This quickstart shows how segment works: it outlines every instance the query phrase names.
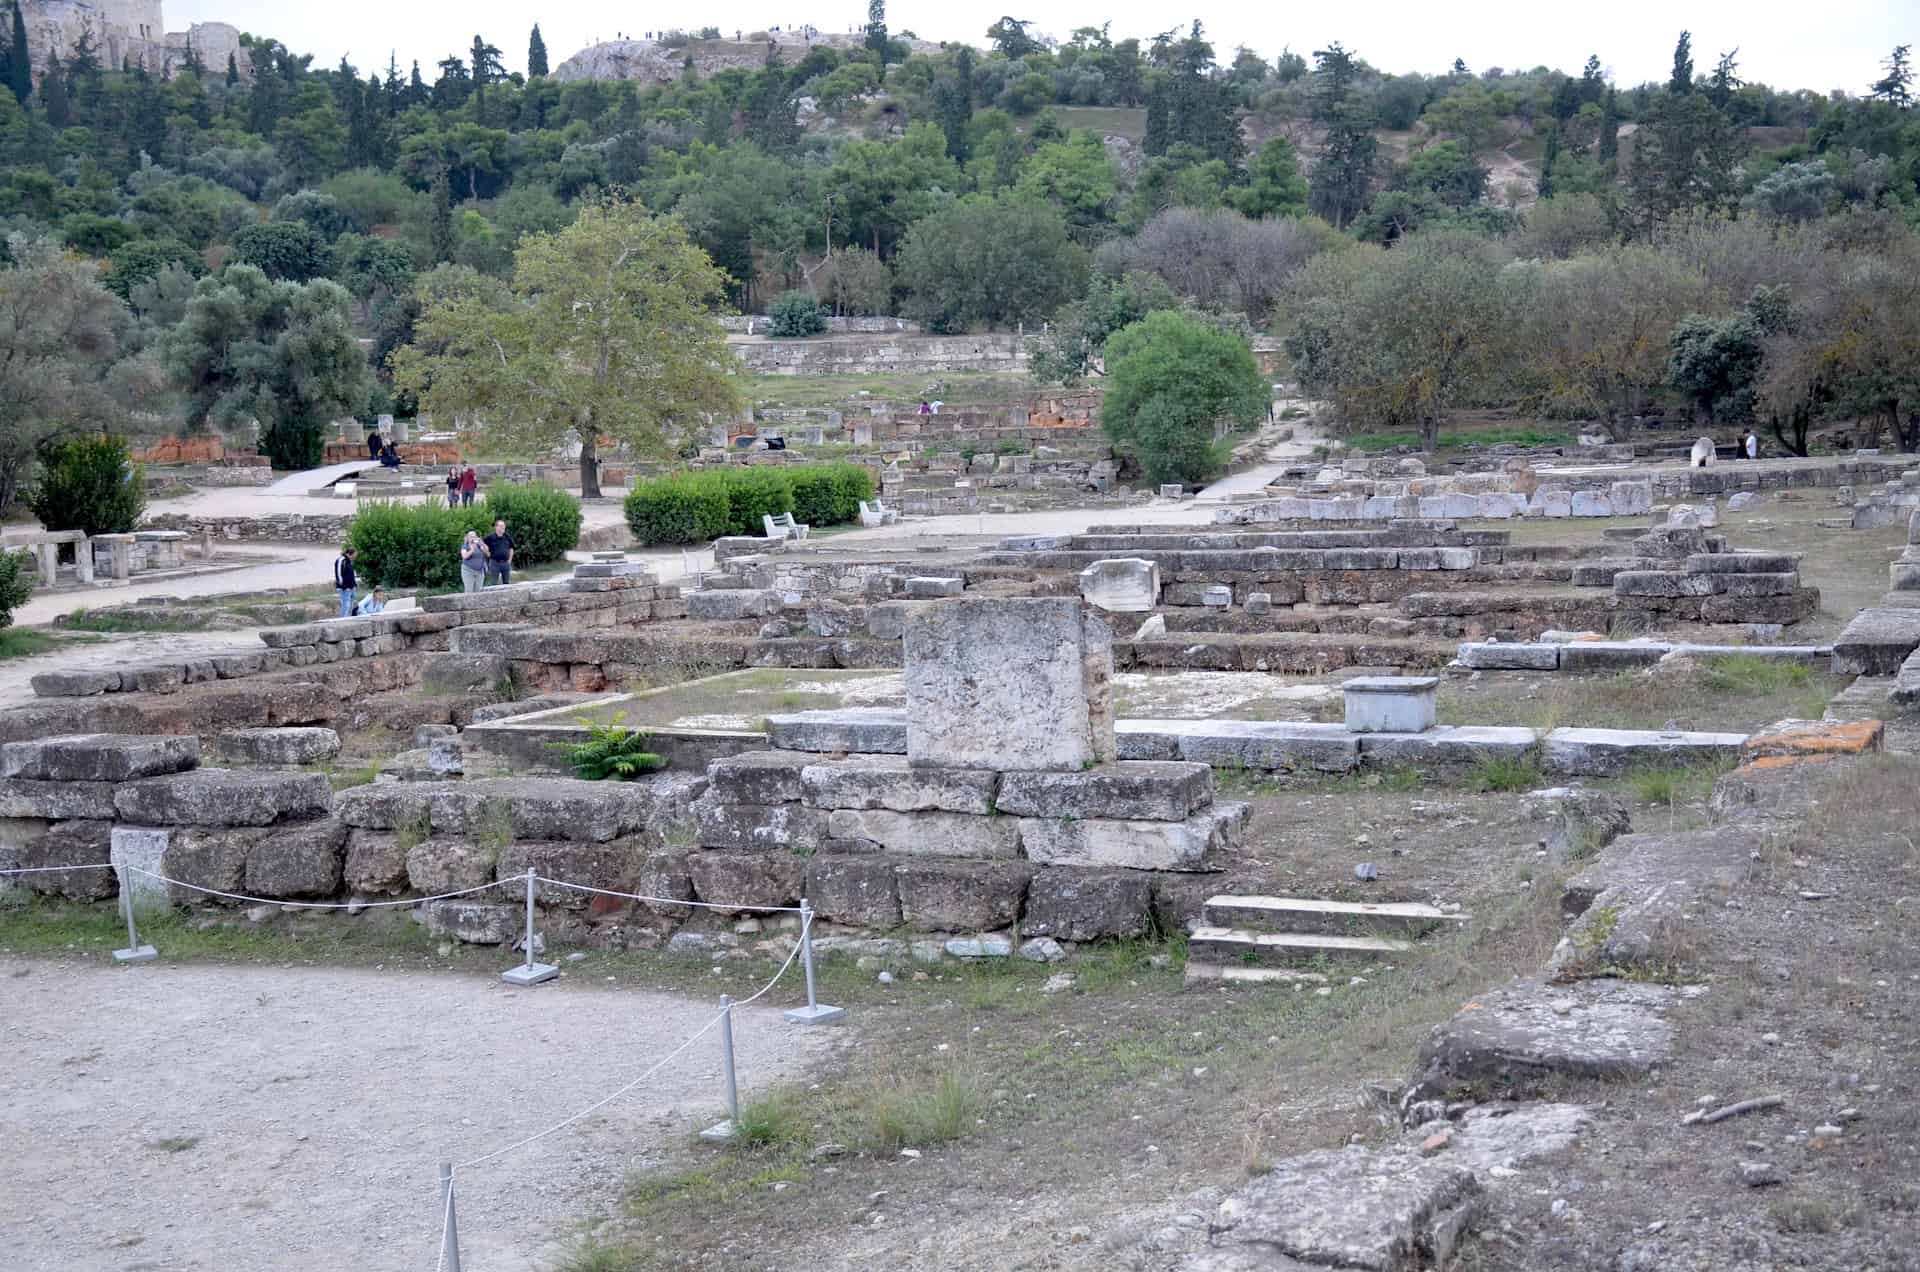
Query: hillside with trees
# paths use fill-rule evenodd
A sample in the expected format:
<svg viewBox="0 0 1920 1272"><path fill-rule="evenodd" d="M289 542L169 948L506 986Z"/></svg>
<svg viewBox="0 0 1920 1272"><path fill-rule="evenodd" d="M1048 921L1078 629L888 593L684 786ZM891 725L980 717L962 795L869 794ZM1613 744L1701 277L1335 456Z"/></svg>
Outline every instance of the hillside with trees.
<svg viewBox="0 0 1920 1272"><path fill-rule="evenodd" d="M167 77L103 64L86 42L38 67L10 48L0 108L0 220L8 251L0 288L27 317L3 366L58 367L59 389L22 390L32 426L0 443L0 498L7 496L38 436L110 426L195 430L256 420L277 464L309 458L329 418L415 412L423 396L454 401L444 358L449 307L537 304L515 280L515 257L616 195L677 224L659 242L689 244L717 268L694 302L755 312L798 289L838 314L907 313L937 332L1050 323L1035 370L1070 383L1101 373L1105 338L1162 309L1226 330L1282 336L1295 375L1353 425L1436 433L1459 407L1497 405L1620 427L1657 405L1725 425L1756 423L1794 449L1841 420L1913 449L1920 441L1920 128L1906 46L1861 71L1859 93L1841 96L1747 82L1733 52L1700 61L1682 32L1667 82L1615 85L1597 53L1580 68L1389 73L1338 42L1313 51L1216 50L1199 22L1144 40L1083 27L1058 40L1010 17L992 24L983 47L930 47L891 32L877 0L861 43L764 43L761 64L658 82L553 79L538 27L523 36L530 75L506 72L501 45L474 34L434 66L325 67L265 36L245 37L250 68L189 64Z"/></svg>

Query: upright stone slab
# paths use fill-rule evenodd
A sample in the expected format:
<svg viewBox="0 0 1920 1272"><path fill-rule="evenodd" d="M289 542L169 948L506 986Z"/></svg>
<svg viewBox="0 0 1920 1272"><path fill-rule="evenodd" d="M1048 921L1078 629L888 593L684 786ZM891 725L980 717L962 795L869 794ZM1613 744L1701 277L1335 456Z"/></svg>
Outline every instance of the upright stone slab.
<svg viewBox="0 0 1920 1272"><path fill-rule="evenodd" d="M170 886L155 876L163 873L165 855L171 839L171 830L159 828L116 826L111 831L110 860L121 877L136 914L166 910L170 904Z"/></svg>
<svg viewBox="0 0 1920 1272"><path fill-rule="evenodd" d="M1343 682L1345 726L1350 733L1421 733L1433 728L1436 716L1437 677L1358 677Z"/></svg>
<svg viewBox="0 0 1920 1272"><path fill-rule="evenodd" d="M912 765L999 770L1073 770L1116 757L1111 690L1112 633L1075 598L960 598L927 606L907 619L904 639L908 759Z"/></svg>
<svg viewBox="0 0 1920 1272"><path fill-rule="evenodd" d="M1110 612L1130 613L1151 611L1157 603L1160 586L1158 567L1154 561L1137 558L1119 558L1095 562L1079 573L1081 598L1096 608Z"/></svg>

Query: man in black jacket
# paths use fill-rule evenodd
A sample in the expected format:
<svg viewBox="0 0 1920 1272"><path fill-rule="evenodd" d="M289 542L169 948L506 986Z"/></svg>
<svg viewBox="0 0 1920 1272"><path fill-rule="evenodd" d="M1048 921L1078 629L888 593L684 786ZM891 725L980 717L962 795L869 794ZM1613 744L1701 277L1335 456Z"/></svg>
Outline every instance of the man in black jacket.
<svg viewBox="0 0 1920 1272"><path fill-rule="evenodd" d="M493 524L493 532L482 539L488 550L487 582L502 585L510 583L511 568L515 543L507 531L505 520L496 520Z"/></svg>
<svg viewBox="0 0 1920 1272"><path fill-rule="evenodd" d="M334 585L339 598L339 616L344 618L353 616L357 583L354 562L356 550L350 546L344 548L334 564Z"/></svg>

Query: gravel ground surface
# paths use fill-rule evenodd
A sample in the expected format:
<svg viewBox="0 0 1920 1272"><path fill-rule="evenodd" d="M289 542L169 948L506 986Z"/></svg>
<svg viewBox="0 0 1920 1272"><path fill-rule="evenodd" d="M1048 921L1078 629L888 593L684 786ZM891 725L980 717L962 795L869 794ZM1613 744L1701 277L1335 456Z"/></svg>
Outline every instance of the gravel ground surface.
<svg viewBox="0 0 1920 1272"><path fill-rule="evenodd" d="M111 1272L274 1268L283 1272L415 1272L433 1266L439 1234L436 1163L476 1159L551 1125L629 1082L713 1017L714 1005L665 994L613 990L569 979L528 991L473 977L330 968L149 965L131 968L0 958L10 1040L0 1078L0 1122L14 1165L0 1177L0 1214L7 1215L4 1265L16 1272ZM462 1254L469 1272L526 1272L548 1266L592 1215L613 1202L629 1170L655 1165L693 1130L722 1116L717 1030L632 1093L556 1135L457 1177ZM787 1025L773 1007L736 1012L734 1045L743 1092L800 1076L808 1061L847 1043L851 1031Z"/></svg>

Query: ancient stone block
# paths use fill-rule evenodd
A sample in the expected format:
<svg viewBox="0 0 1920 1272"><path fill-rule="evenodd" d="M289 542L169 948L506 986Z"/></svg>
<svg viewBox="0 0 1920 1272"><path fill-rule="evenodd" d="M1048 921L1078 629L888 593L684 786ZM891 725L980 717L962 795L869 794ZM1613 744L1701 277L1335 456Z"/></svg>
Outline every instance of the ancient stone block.
<svg viewBox="0 0 1920 1272"><path fill-rule="evenodd" d="M1609 501L1613 515L1622 516L1647 515L1652 510L1652 487L1650 481L1621 481L1612 483L1609 489Z"/></svg>
<svg viewBox="0 0 1920 1272"><path fill-rule="evenodd" d="M19 779L0 779L0 817L14 818L79 819L111 819L115 817L113 784L104 782L38 781Z"/></svg>
<svg viewBox="0 0 1920 1272"><path fill-rule="evenodd" d="M984 815L994 811L999 776L989 770L915 767L899 756L854 756L841 761L823 762L811 756L800 774L801 797L808 806L821 809L888 810L899 812L938 811Z"/></svg>
<svg viewBox="0 0 1920 1272"><path fill-rule="evenodd" d="M912 928L928 931L982 931L1003 928L1018 919L1030 871L1021 863L1008 862L924 860L898 863L895 873L903 921Z"/></svg>
<svg viewBox="0 0 1920 1272"><path fill-rule="evenodd" d="M421 689L427 693L447 694L494 693L509 681L508 660L501 655L462 653L428 653L421 656Z"/></svg>
<svg viewBox="0 0 1920 1272"><path fill-rule="evenodd" d="M1001 812L1025 817L1064 819L1134 819L1178 822L1213 803L1212 771L1208 765L1189 762L1121 761L1079 771L1007 773L1001 780L996 808Z"/></svg>
<svg viewBox="0 0 1920 1272"><path fill-rule="evenodd" d="M1799 574L1795 573L1733 573L1719 576L1720 590L1728 597L1755 597L1791 595L1799 589Z"/></svg>
<svg viewBox="0 0 1920 1272"><path fill-rule="evenodd" d="M692 805L697 843L705 848L808 850L819 847L829 834L827 813L794 802L768 805L730 803L709 792Z"/></svg>
<svg viewBox="0 0 1920 1272"><path fill-rule="evenodd" d="M693 619L727 621L762 618L777 612L780 607L779 593L767 590L741 589L703 589L688 594L684 599L688 617Z"/></svg>
<svg viewBox="0 0 1920 1272"><path fill-rule="evenodd" d="M659 778L644 782L594 782L565 778L503 778L414 784L428 788L427 806L434 832L506 839L605 842L641 832L661 821L676 788Z"/></svg>
<svg viewBox="0 0 1920 1272"><path fill-rule="evenodd" d="M1551 518L1565 518L1572 515L1572 492L1566 488L1554 487L1538 487L1529 499L1526 515Z"/></svg>
<svg viewBox="0 0 1920 1272"><path fill-rule="evenodd" d="M181 884L193 887L170 887L171 900L177 904L239 904L229 898L220 898L195 889L210 889L231 894L245 891L246 863L267 832L257 826L216 826L202 825L152 829L151 833L166 837L158 871ZM131 827L116 827L116 847L122 847Z"/></svg>
<svg viewBox="0 0 1920 1272"><path fill-rule="evenodd" d="M37 673L30 678L30 684L35 695L43 697L76 697L120 691L122 674L119 669L86 669Z"/></svg>
<svg viewBox="0 0 1920 1272"><path fill-rule="evenodd" d="M330 897L340 890L348 829L343 823L329 817L273 827L255 842L245 862L245 891L254 895L273 898Z"/></svg>
<svg viewBox="0 0 1920 1272"><path fill-rule="evenodd" d="M791 905L796 903L805 863L801 858L785 853L758 853L700 852L688 856L687 866L698 900L723 908Z"/></svg>
<svg viewBox="0 0 1920 1272"><path fill-rule="evenodd" d="M773 750L746 752L716 760L708 765L707 775L712 796L722 803L768 805L799 801L802 797L802 769L817 762L812 755L791 751Z"/></svg>
<svg viewBox="0 0 1920 1272"><path fill-rule="evenodd" d="M209 740L208 747L211 757L224 764L272 766L298 766L330 759L340 751L340 740L335 730L321 727L288 727L280 728L245 729L216 735Z"/></svg>
<svg viewBox="0 0 1920 1272"><path fill-rule="evenodd" d="M960 596L964 590L964 579L955 577L918 576L906 578L904 588L905 595L911 599L933 599Z"/></svg>
<svg viewBox="0 0 1920 1272"><path fill-rule="evenodd" d="M1661 1014L1679 995L1670 987L1621 981L1584 981L1563 985L1524 980L1476 995L1473 1002L1431 1033L1419 1050L1419 1082L1439 1092L1452 1084L1509 1089L1514 1081L1530 1083L1553 1077L1621 1080L1641 1077L1670 1055L1675 1031Z"/></svg>
<svg viewBox="0 0 1920 1272"><path fill-rule="evenodd" d="M1151 922L1152 880L1149 875L1130 872L1100 872L1072 869L1040 869L1029 884L1021 930L1025 934L1075 941L1137 936L1146 932Z"/></svg>
<svg viewBox="0 0 1920 1272"><path fill-rule="evenodd" d="M1669 598L1707 596L1721 590L1719 580L1733 576L1694 574L1664 571L1621 571L1614 576L1613 589L1615 596Z"/></svg>
<svg viewBox="0 0 1920 1272"><path fill-rule="evenodd" d="M1013 818L942 812L901 812L877 810L835 810L826 815L828 836L839 841L866 841L880 850L907 856L931 856L994 859L1013 858L1019 856L1019 823Z"/></svg>
<svg viewBox="0 0 1920 1272"><path fill-rule="evenodd" d="M908 753L910 762L938 767L993 768L1001 770L1074 769L1115 756L1111 699L1112 639L1109 627L1085 612L1080 600L1059 598L962 598L929 607L909 618L905 635Z"/></svg>
<svg viewBox="0 0 1920 1272"><path fill-rule="evenodd" d="M116 734L103 733L62 736L0 745L0 777L47 781L120 782L195 768L200 758L200 741L193 736Z"/></svg>
<svg viewBox="0 0 1920 1272"><path fill-rule="evenodd" d="M1028 860L1042 864L1102 867L1122 867L1143 870L1193 870L1205 868L1211 850L1229 845L1245 826L1249 808L1243 803L1221 803L1181 821L1124 820L1095 818L1081 820L1025 818L1018 821L1021 848Z"/></svg>
<svg viewBox="0 0 1920 1272"><path fill-rule="evenodd" d="M1459 647L1458 656L1462 664L1473 669L1534 670L1556 671L1560 664L1562 646L1555 644L1528 644L1504 642L1465 643Z"/></svg>
<svg viewBox="0 0 1920 1272"><path fill-rule="evenodd" d="M1910 653L1920 646L1920 609L1869 607L1858 612L1834 642L1831 669L1835 675L1893 676ZM4 815L4 796L0 794L0 815Z"/></svg>
<svg viewBox="0 0 1920 1272"><path fill-rule="evenodd" d="M111 820L69 820L50 823L36 818L42 830L29 836L16 828L12 836L17 867L47 871L21 876L23 885L38 893L78 901L94 901L116 896L118 888L115 872L109 869L72 869L46 870L50 867L93 866L110 862Z"/></svg>
<svg viewBox="0 0 1920 1272"><path fill-rule="evenodd" d="M696 899L686 856L676 853L657 852L649 855L641 866L636 891L640 894L655 899L640 903L652 915L664 918L685 918L693 913L693 907L676 903Z"/></svg>
<svg viewBox="0 0 1920 1272"><path fill-rule="evenodd" d="M899 709L879 708L851 708L826 711L810 711L767 716L769 745L777 749L825 754L852 753L905 755L907 750L907 729L905 713Z"/></svg>
<svg viewBox="0 0 1920 1272"><path fill-rule="evenodd" d="M202 769L125 783L114 789L114 806L121 820L147 825L263 826L281 819L326 812L333 795L325 775L261 770Z"/></svg>
<svg viewBox="0 0 1920 1272"><path fill-rule="evenodd" d="M479 886L492 880L499 851L496 847L478 845L465 840L446 838L430 838L412 846L405 855L409 886L413 891L428 895L459 891Z"/></svg>
<svg viewBox="0 0 1920 1272"><path fill-rule="evenodd" d="M1543 766L1550 772L1579 776L1616 776L1637 765L1709 762L1736 757L1747 736L1739 733L1562 728L1548 732L1543 744Z"/></svg>
<svg viewBox="0 0 1920 1272"><path fill-rule="evenodd" d="M819 855L808 861L805 873L805 896L820 918L835 922L878 929L898 927L903 918L895 882L893 862L877 856Z"/></svg>
<svg viewBox="0 0 1920 1272"><path fill-rule="evenodd" d="M1420 733L1434 727L1438 677L1356 677L1342 682L1345 728L1354 733Z"/></svg>
<svg viewBox="0 0 1920 1272"><path fill-rule="evenodd" d="M1800 557L1796 554L1748 551L1692 554L1685 558L1685 568L1690 573L1730 573L1793 574L1798 572Z"/></svg>
<svg viewBox="0 0 1920 1272"><path fill-rule="evenodd" d="M504 945L521 938L524 928L524 909L518 906L462 897L431 902L424 907L428 931L436 935L450 936L467 944Z"/></svg>
<svg viewBox="0 0 1920 1272"><path fill-rule="evenodd" d="M1153 561L1137 558L1119 558L1094 562L1078 574L1081 596L1089 604L1102 611L1128 613L1151 611L1158 602L1160 586L1158 565Z"/></svg>
<svg viewBox="0 0 1920 1272"><path fill-rule="evenodd" d="M350 827L343 866L343 883L348 892L376 894L404 892L407 886L406 843L399 835L385 831Z"/></svg>

